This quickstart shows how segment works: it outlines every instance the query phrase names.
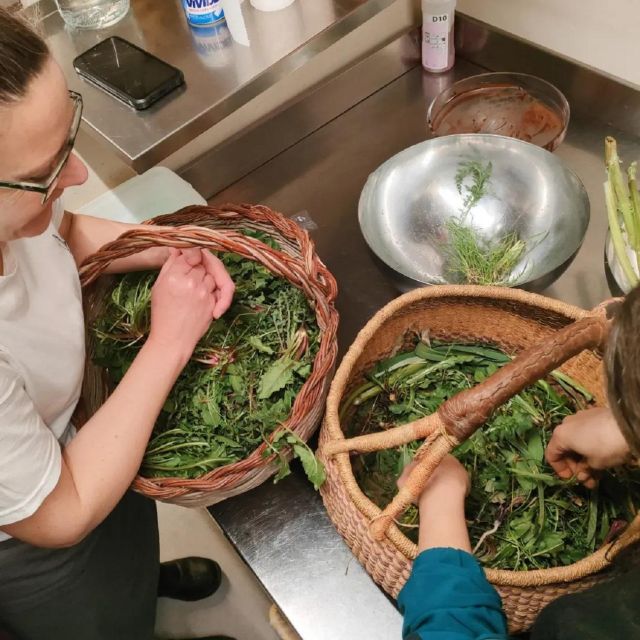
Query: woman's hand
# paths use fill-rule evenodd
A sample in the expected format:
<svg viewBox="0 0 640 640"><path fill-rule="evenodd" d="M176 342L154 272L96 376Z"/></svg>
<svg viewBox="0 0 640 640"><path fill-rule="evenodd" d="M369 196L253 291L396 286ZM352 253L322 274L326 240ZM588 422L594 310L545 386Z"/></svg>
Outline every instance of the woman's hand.
<svg viewBox="0 0 640 640"><path fill-rule="evenodd" d="M630 450L610 410L606 408L596 408L578 412L568 417L555 429L546 450L545 457L559 477L566 479L574 477L590 489L596 486L599 471L624 464L630 460Z"/></svg>
<svg viewBox="0 0 640 640"><path fill-rule="evenodd" d="M187 262L192 266L202 265L207 273L212 277L215 283L215 289L216 303L213 312L213 318L217 319L223 315L230 307L235 289L235 285L226 270L222 262L208 250L196 248L190 248L181 250Z"/></svg>
<svg viewBox="0 0 640 640"><path fill-rule="evenodd" d="M213 311L213 317L217 319L223 315L229 308L233 299L233 295L235 290L235 286L231 278L227 272L222 262L208 250L201 250L202 262L208 274L214 279L216 286L216 304Z"/></svg>
<svg viewBox="0 0 640 640"><path fill-rule="evenodd" d="M171 249L169 257L163 266L152 290L151 311L151 326L149 342L161 345L169 350L177 349L185 363L191 355L197 343L211 323L218 300L216 294L217 282L205 266L203 251L198 249L183 251Z"/></svg>

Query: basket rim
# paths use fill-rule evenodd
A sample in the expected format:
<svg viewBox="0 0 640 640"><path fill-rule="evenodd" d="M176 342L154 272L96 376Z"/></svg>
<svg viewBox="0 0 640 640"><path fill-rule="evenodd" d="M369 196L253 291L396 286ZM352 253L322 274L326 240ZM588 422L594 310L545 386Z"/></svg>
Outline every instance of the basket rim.
<svg viewBox="0 0 640 640"><path fill-rule="evenodd" d="M357 335L340 364L332 381L326 403L326 411L322 429L326 431L327 441L346 439L339 418L339 406L354 366L361 353L385 322L403 308L422 300L452 298L462 300L491 300L512 301L565 316L572 321L586 317L589 312L576 306L545 296L517 289L491 286L463 285L435 285L416 289L398 297L377 311ZM569 565L545 569L518 571L485 568L485 572L490 582L497 586L531 587L563 582L570 582L597 572L609 565L614 556L629 544L640 539L640 513L629 525L626 531L615 541L580 560ZM375 520L383 511L365 495L354 476L349 453L338 453L326 462L337 464L338 475L347 493L360 513L370 520ZM408 539L396 524L392 523L385 536L393 546L411 560L418 555L417 546Z"/></svg>
<svg viewBox="0 0 640 640"><path fill-rule="evenodd" d="M303 392L311 390L322 404L324 395L328 389L327 379L332 374L337 356L337 331L339 315L335 306L337 283L316 252L314 243L307 232L278 212L261 205L225 205L221 207L194 205L170 214L155 217L146 222L147 228L127 231L115 240L105 245L81 264L81 280L83 290L93 285L114 259L142 251L151 246L200 246L207 241L215 243L238 239L255 250L256 255L242 255L246 258L260 263L274 275L290 279L275 271L274 264L282 263L286 267L295 271L305 281L308 290L291 280L291 284L302 291L309 302L320 329L318 348L310 375L300 389L287 419L273 429L269 441L279 430L288 429L303 436L311 428L298 419L301 429L292 428L289 423ZM151 478L137 474L133 486L150 495L171 492L171 498L184 496L190 493L215 493L221 489L202 486L223 478L234 478L230 485L240 485L245 477L273 464L277 454L263 456L268 444L263 442L245 458L216 468L196 478L156 477ZM257 239L233 229L217 230L191 223L175 224L170 221L190 214L221 220L228 226L236 222L238 227L252 225L250 215L275 218L275 222L267 220L255 220L256 224L270 224L272 236L282 238L283 242L297 242L301 258L294 258L282 249L274 249ZM321 299L327 319L320 318ZM217 250L233 252L233 248L222 248ZM159 223L170 227L157 228Z"/></svg>

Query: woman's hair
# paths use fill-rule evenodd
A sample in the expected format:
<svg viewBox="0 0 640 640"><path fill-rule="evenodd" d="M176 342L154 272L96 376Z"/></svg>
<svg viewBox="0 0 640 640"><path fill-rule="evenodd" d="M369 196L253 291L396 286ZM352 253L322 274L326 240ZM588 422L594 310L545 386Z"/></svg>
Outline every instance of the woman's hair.
<svg viewBox="0 0 640 640"><path fill-rule="evenodd" d="M610 334L605 356L608 400L614 417L633 453L636 457L640 456L640 287L635 287L626 297L617 311Z"/></svg>
<svg viewBox="0 0 640 640"><path fill-rule="evenodd" d="M26 93L30 82L42 72L49 55L48 47L42 38L18 17L11 14L6 10L0 8L0 105L13 102L23 97Z"/></svg>

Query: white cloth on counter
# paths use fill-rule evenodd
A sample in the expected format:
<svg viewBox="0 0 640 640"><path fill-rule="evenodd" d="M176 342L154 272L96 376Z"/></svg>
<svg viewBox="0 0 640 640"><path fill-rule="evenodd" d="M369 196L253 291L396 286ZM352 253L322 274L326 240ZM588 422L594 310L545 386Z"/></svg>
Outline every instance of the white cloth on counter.
<svg viewBox="0 0 640 640"><path fill-rule="evenodd" d="M77 213L115 220L123 223L139 224L153 217L174 212L188 205L207 205L206 200L188 183L172 171L164 167L154 167L143 174L133 177L112 190L108 191L73 211Z"/></svg>

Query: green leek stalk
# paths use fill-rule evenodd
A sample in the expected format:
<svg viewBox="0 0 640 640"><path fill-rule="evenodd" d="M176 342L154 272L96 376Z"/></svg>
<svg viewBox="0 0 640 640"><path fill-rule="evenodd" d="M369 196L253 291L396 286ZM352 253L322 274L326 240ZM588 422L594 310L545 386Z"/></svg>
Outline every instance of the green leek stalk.
<svg viewBox="0 0 640 640"><path fill-rule="evenodd" d="M618 217L618 210L612 185L608 180L604 185L609 227L616 255L624 273L632 289L638 284L638 277L632 266L627 253L626 247Z"/></svg>
<svg viewBox="0 0 640 640"><path fill-rule="evenodd" d="M635 251L640 248L638 235L639 235L636 221L634 218L634 209L629 194L627 183L624 179L621 167L621 162L617 152L617 144L615 139L608 135L605 140L605 159L609 184L610 184L613 191L614 198L613 202L621 212L629 244Z"/></svg>
<svg viewBox="0 0 640 640"><path fill-rule="evenodd" d="M628 184L630 195L630 201L636 226L636 236L640 245L640 193L638 192L638 188L636 176L637 172L637 162L633 161L627 170L628 178ZM640 268L640 246L635 247L637 264Z"/></svg>

